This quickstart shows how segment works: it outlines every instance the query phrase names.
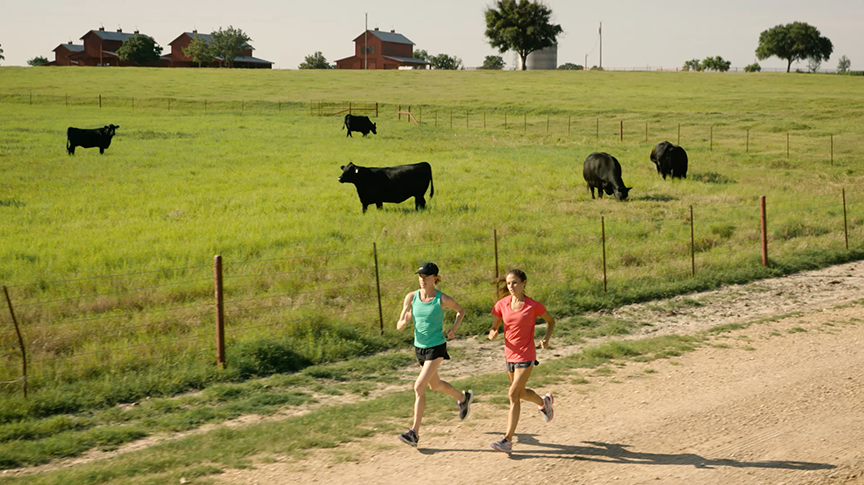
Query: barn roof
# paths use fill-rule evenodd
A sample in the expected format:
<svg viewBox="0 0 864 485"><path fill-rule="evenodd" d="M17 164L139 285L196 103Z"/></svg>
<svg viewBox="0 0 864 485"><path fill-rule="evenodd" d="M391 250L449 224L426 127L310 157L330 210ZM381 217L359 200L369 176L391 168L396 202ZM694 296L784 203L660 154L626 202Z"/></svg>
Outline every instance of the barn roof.
<svg viewBox="0 0 864 485"><path fill-rule="evenodd" d="M273 64L273 62L258 58L251 56L242 56L234 58L234 62L254 63L263 64Z"/></svg>
<svg viewBox="0 0 864 485"><path fill-rule="evenodd" d="M96 35L104 40L119 41L121 42L126 40L126 39L137 34L132 33L116 32L111 31L97 30L92 30L80 38L83 39L87 34L92 33Z"/></svg>
<svg viewBox="0 0 864 485"><path fill-rule="evenodd" d="M52 50L55 51L61 48L61 47L65 48L71 52L81 52L85 49L83 45L71 44L60 44L54 49Z"/></svg>
<svg viewBox="0 0 864 485"><path fill-rule="evenodd" d="M408 64L427 65L431 65L431 63L427 61L419 59L413 58L402 57L392 56L381 56L383 57L397 61L401 63Z"/></svg>
<svg viewBox="0 0 864 485"><path fill-rule="evenodd" d="M212 41L212 35L208 34L193 32L184 32L175 39L168 44L172 44L184 36L187 36L194 39L197 34L198 38L208 43ZM249 43L244 43L243 48L248 49L255 50Z"/></svg>
<svg viewBox="0 0 864 485"><path fill-rule="evenodd" d="M405 44L414 45L414 43L401 34L393 32L385 32L378 30L368 30L367 32L379 38L384 42L401 44ZM362 38L364 34L361 34L353 41L357 41Z"/></svg>

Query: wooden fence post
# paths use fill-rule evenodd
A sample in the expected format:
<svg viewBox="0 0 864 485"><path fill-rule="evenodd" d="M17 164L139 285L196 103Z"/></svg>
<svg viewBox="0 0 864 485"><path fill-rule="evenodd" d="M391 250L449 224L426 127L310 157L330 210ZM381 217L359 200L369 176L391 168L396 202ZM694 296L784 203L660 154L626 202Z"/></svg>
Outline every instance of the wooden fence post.
<svg viewBox="0 0 864 485"><path fill-rule="evenodd" d="M760 218L761 240L762 264L766 268L768 265L767 232L766 199L764 195L760 197Z"/></svg>
<svg viewBox="0 0 864 485"><path fill-rule="evenodd" d="M376 102L375 105L375 115L377 119L378 116L378 102Z"/></svg>
<svg viewBox="0 0 864 485"><path fill-rule="evenodd" d="M418 116L417 121L420 123L422 123L422 104L418 109Z"/></svg>
<svg viewBox="0 0 864 485"><path fill-rule="evenodd" d="M713 151L713 125L710 126L709 135L709 151Z"/></svg>
<svg viewBox="0 0 864 485"><path fill-rule="evenodd" d="M694 225L693 207L691 203L690 207L690 211L691 247L691 272L694 277L696 273L695 270L695 248Z"/></svg>
<svg viewBox="0 0 864 485"><path fill-rule="evenodd" d="M217 366L223 370L226 365L224 337L224 300L223 289L222 266L222 256L217 254L214 258L214 276L215 298L215 313Z"/></svg>
<svg viewBox="0 0 864 485"><path fill-rule="evenodd" d="M606 247L605 224L605 216L601 216L601 228L602 250L603 272L603 283L604 293L607 293L607 274L606 251Z"/></svg>
<svg viewBox="0 0 864 485"><path fill-rule="evenodd" d="M504 116L504 126L505 132L507 129L507 114L505 111Z"/></svg>
<svg viewBox="0 0 864 485"><path fill-rule="evenodd" d="M833 140L833 134L831 134L830 141L830 159L832 167L833 165L833 158L834 160L833 153L833 149L834 145Z"/></svg>
<svg viewBox="0 0 864 485"><path fill-rule="evenodd" d="M397 105L397 121L401 121L401 104L399 105Z"/></svg>
<svg viewBox="0 0 864 485"><path fill-rule="evenodd" d="M843 207L844 225L845 247L848 252L848 233L847 216L846 203L845 192L845 188L842 188L842 197Z"/></svg>
<svg viewBox="0 0 864 485"><path fill-rule="evenodd" d="M547 134L549 133L550 120L550 116L551 115L547 114L546 135Z"/></svg>
<svg viewBox="0 0 864 485"><path fill-rule="evenodd" d="M619 141L623 142L623 120L619 120Z"/></svg>
<svg viewBox="0 0 864 485"><path fill-rule="evenodd" d="M100 93L98 97L99 108L101 109L102 107L102 97Z"/></svg>
<svg viewBox="0 0 864 485"><path fill-rule="evenodd" d="M377 254L377 246L375 242L373 242L373 251L375 267L376 287L378 305L379 319L380 334L383 335L384 333L383 319L383 315L381 299L380 280L379 273L379 268Z"/></svg>
<svg viewBox="0 0 864 485"><path fill-rule="evenodd" d="M16 319L10 297L6 286L4 284L3 288L9 310L16 332L22 356L22 370L23 390L24 396L26 399L28 390L27 381L27 364L26 351L22 336Z"/></svg>

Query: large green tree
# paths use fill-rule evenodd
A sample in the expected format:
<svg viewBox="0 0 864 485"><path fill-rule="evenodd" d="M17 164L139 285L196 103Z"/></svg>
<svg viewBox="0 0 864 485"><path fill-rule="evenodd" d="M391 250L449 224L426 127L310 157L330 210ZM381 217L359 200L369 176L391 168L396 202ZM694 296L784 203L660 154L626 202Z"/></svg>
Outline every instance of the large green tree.
<svg viewBox="0 0 864 485"><path fill-rule="evenodd" d="M117 52L118 60L125 62L132 62L136 65L140 66L158 61L161 55L162 47L157 44L154 39L146 35L140 34L136 34L124 40Z"/></svg>
<svg viewBox="0 0 864 485"><path fill-rule="evenodd" d="M413 50L413 58L419 60L428 61L430 60L430 56L426 50ZM427 65L416 65L411 68L414 69L427 69Z"/></svg>
<svg viewBox="0 0 864 485"><path fill-rule="evenodd" d="M48 64L50 62L46 57L42 56L37 56L27 61L28 65L33 66L40 66Z"/></svg>
<svg viewBox="0 0 864 485"><path fill-rule="evenodd" d="M827 60L833 52L833 43L827 38L822 36L817 28L802 22L794 22L784 25L779 25L764 31L760 35L756 55L759 60L774 56L787 61L787 73L791 71L791 63L806 59Z"/></svg>
<svg viewBox="0 0 864 485"><path fill-rule="evenodd" d="M509 50L517 52L522 62L522 70L526 70L526 58L532 52L556 45L557 36L563 32L560 25L551 23L552 10L542 3L525 0L497 0L494 7L489 7L485 10L486 28L485 35L489 40L489 44L503 54Z"/></svg>
<svg viewBox="0 0 864 485"><path fill-rule="evenodd" d="M236 29L229 25L227 29L220 28L216 31L211 33L211 38L213 49L215 56L222 58L227 68L233 67L234 59L240 56L243 50L248 47L247 45L252 39L240 29Z"/></svg>
<svg viewBox="0 0 864 485"><path fill-rule="evenodd" d="M457 57L442 53L435 56L431 56L428 60L432 65L433 69L442 70L458 70L462 68L462 60Z"/></svg>
<svg viewBox="0 0 864 485"><path fill-rule="evenodd" d="M183 53L187 56L192 58L194 62L197 62L199 67L205 64L210 64L216 59L213 51L213 47L206 39L202 38L196 33L195 33L192 40L187 46L183 48Z"/></svg>
<svg viewBox="0 0 864 485"><path fill-rule="evenodd" d="M502 70L505 66L505 62L501 56L486 56L482 65L482 69L493 70Z"/></svg>
<svg viewBox="0 0 864 485"><path fill-rule="evenodd" d="M323 55L321 51L316 51L314 54L305 56L304 62L299 65L297 69L333 69L333 66L329 64L325 57Z"/></svg>

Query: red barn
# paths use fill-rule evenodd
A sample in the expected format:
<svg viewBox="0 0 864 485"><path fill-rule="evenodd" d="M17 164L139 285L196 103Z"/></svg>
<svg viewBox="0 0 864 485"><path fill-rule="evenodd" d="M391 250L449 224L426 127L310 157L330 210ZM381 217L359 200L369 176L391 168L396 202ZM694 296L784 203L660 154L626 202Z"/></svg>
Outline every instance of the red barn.
<svg viewBox="0 0 864 485"><path fill-rule="evenodd" d="M72 44L72 40L65 44L61 44L52 51L55 53L55 60L47 64L50 65L63 65L61 66L77 65L78 61L71 58L83 52L85 46L76 44Z"/></svg>
<svg viewBox="0 0 864 485"><path fill-rule="evenodd" d="M337 69L397 69L403 66L430 66L429 62L413 58L413 49L414 43L402 35L392 30L388 32L382 32L376 27L374 30L367 30L354 39L355 47L355 55L335 61Z"/></svg>
<svg viewBox="0 0 864 485"><path fill-rule="evenodd" d="M183 54L183 49L189 45L196 35L203 41L210 42L212 37L208 34L199 34L196 29L191 32L185 32L169 43L172 51L162 58L167 60L169 67L198 67L198 63L194 62L192 58ZM247 43L244 45L240 56L234 59L233 66L237 68L262 68L269 69L273 67L273 62L262 59L252 56L253 47ZM223 59L217 57L212 65L222 67Z"/></svg>

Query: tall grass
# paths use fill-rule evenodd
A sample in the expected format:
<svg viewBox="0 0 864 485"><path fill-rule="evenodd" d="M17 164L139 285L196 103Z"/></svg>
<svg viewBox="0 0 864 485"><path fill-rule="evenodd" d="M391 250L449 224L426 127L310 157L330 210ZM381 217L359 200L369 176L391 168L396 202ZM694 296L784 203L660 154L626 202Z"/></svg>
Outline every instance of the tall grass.
<svg viewBox="0 0 864 485"><path fill-rule="evenodd" d="M411 270L424 260L438 261L444 277L442 289L469 309L463 331L478 334L488 327L494 269L493 230L498 231L499 269L520 266L528 272L530 293L545 301L556 315L567 315L861 258L862 242L860 131L862 93L846 77L678 73L331 73L124 69L2 69L4 97L0 95L0 282L8 286L24 331L36 393L153 373L151 381L131 379L131 388L106 386L77 409L114 403L150 392L168 394L218 381L291 370L410 344L410 336L392 331L402 296L417 285ZM354 187L337 183L341 165L387 166L422 161L432 163L435 189L426 212L414 212L409 202L362 214ZM626 185L634 187L629 203L590 199L581 176L582 160L592 151L609 151L622 162ZM318 99L380 100L379 134L347 139L338 118L310 116L306 102ZM213 257L224 257L229 371L213 371ZM691 161L688 180L662 181L647 157L653 144L664 139L678 142L678 126ZM100 126L109 123L122 126L106 154L80 149L73 158L65 154L65 128ZM0 312L0 382L21 376L17 341L6 311ZM758 196L768 196L771 268L760 267ZM395 105L408 103L424 123L419 126L395 120ZM377 247L384 333L380 329L372 243ZM697 275L691 276L689 207L693 205ZM850 251L845 250L840 192L846 188ZM104 100L101 110L91 103L66 106L60 86L72 97ZM603 291L601 216L605 222L607 291ZM204 112L202 100L224 103ZM829 154L831 134L835 135L833 166ZM18 381L4 392L17 392Z"/></svg>

